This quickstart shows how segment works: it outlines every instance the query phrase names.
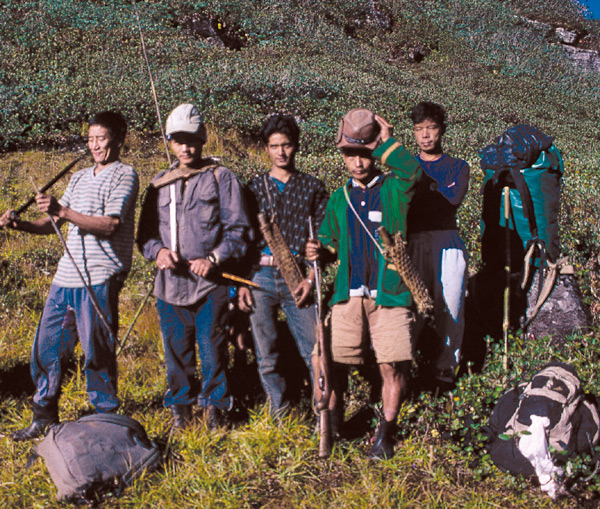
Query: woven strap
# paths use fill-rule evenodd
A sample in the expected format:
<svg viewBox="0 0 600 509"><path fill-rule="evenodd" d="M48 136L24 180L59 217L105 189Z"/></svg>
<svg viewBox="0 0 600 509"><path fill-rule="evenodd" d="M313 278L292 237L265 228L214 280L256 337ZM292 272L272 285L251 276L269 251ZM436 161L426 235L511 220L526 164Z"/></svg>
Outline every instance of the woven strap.
<svg viewBox="0 0 600 509"><path fill-rule="evenodd" d="M208 170L214 170L219 165L213 164L196 169L186 168L179 167L172 170L150 184L154 187L159 188L171 184L180 179L186 179L192 176L197 174L202 173Z"/></svg>

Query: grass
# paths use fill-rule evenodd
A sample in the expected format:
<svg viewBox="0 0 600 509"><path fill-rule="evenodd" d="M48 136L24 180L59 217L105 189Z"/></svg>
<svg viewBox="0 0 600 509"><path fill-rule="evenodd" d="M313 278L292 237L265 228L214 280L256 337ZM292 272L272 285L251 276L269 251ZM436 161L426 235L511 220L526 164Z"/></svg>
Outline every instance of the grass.
<svg viewBox="0 0 600 509"><path fill-rule="evenodd" d="M142 313L119 359L121 410L139 420L166 453L165 468L139 479L118 498L108 498L102 507L418 507L512 507L551 506L550 501L530 482L498 472L482 447L481 426L486 423L495 400L501 395L506 379L515 380L523 370L530 374L544 362L558 358L574 363L589 390L600 393L600 380L596 379L593 368L598 350L596 334L575 338L566 351L548 349L543 340L528 345L514 339L510 373L501 369L501 350L491 347L484 373L464 377L454 393L439 399L424 395L405 403L400 413L401 439L394 459L375 463L366 458L370 433L336 443L331 459L317 459L317 439L312 418L300 409L282 422L273 421L259 402L250 405L248 418L238 418L230 431L209 431L201 421L190 431L171 433L168 411L161 406L166 384L156 311L151 302ZM28 368L30 344L60 250L56 238L38 238L9 231L0 237L0 258L3 269L2 318L0 322L0 371L2 384L7 384L10 376L18 376L23 383L10 383L0 404L0 421L4 435L0 439L0 457L5 467L0 474L0 497L11 507L61 506L53 501L55 492L41 459L26 469L33 445L11 442L9 433L30 423ZM0 168L16 168L16 160L23 161L16 170L1 173L0 186L17 190L0 197L5 208L22 202L29 191L22 176L29 173L41 182L71 160L69 153L59 157L46 152L0 155ZM121 338L127 329L152 280L153 269L136 252L132 271L121 297ZM61 419L75 419L91 410L86 396L81 354L79 348L64 385L60 406ZM139 169L143 185L147 184L164 159L159 142L132 135L124 159ZM369 411L367 381L356 373L351 378L347 419ZM217 137L212 130L209 136L210 151L232 161L242 143L238 138ZM593 503L597 487L595 480L573 487L576 499L564 500L557 507ZM247 176L264 164L262 151L249 147L250 161L246 161ZM476 205L466 205L463 215L477 217ZM311 158L301 158L311 170ZM338 164L333 155L328 160L332 166ZM254 362L250 352L246 361Z"/></svg>

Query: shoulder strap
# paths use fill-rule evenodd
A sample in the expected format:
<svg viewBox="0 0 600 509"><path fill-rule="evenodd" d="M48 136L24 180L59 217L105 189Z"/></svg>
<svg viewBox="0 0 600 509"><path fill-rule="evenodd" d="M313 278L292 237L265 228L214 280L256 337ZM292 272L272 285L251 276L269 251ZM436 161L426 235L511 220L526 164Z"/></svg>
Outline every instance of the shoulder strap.
<svg viewBox="0 0 600 509"><path fill-rule="evenodd" d="M348 205L369 237L371 239L382 256L384 256L384 252L382 247L376 240L369 230L368 228L360 217L358 213L355 208L351 202L346 185L343 186L344 191L344 195Z"/></svg>
<svg viewBox="0 0 600 509"><path fill-rule="evenodd" d="M209 170L213 170L219 166L216 164L211 164L198 169L181 168L179 167L172 170L158 179L157 179L150 184L157 188L159 188L173 183L177 180L189 177L203 172Z"/></svg>
<svg viewBox="0 0 600 509"><path fill-rule="evenodd" d="M78 422L102 422L126 427L138 434L142 434L142 436L146 436L146 432L140 423L132 418L125 415L105 413L98 413L85 416L80 418Z"/></svg>
<svg viewBox="0 0 600 509"><path fill-rule="evenodd" d="M220 177L221 171L218 171L218 170L223 167L219 165L215 165L208 168L213 172L217 186L218 188L220 184Z"/></svg>

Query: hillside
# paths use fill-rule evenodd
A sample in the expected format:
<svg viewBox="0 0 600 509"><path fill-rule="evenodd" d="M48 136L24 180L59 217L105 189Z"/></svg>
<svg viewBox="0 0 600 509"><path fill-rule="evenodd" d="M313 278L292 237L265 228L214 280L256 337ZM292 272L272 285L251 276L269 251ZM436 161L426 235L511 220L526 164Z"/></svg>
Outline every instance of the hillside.
<svg viewBox="0 0 600 509"><path fill-rule="evenodd" d="M241 401L232 431L210 432L203 424L183 434L172 434L162 400L166 385L154 303L146 305L119 359L122 410L140 421L169 457L166 469L140 480L120 498L103 504L107 507L555 507L527 480L500 473L482 447L483 430L494 402L514 380L554 358L572 363L581 375L586 390L600 394L600 381L595 368L600 350L597 326L600 313L600 72L595 67L600 49L600 21L585 19L581 6L572 0L345 0L172 0L140 0L137 5L163 117L179 102L195 102L210 125L207 152L219 156L245 180L265 166L256 135L263 118L274 110L295 114L302 131L299 167L324 179L331 189L346 179L334 141L339 119L350 107L369 107L394 123L396 134L415 150L408 112L420 100L443 103L450 116L445 142L448 153L468 160L472 168L471 187L459 217L461 233L469 248L471 274L479 268L481 180L478 151L512 125L529 122L554 137L566 163L561 216L562 251L572 258L597 327L560 348L511 336L511 362L508 372L502 367L500 347L490 339L484 372L465 375L454 393L437 399L425 394L407 403L401 411L402 441L395 459L375 465L364 459L365 440L351 439L338 443L331 460L319 461L306 396L298 412L282 423L272 421L261 408L252 352L235 358ZM0 209L19 206L32 192L30 176L39 186L78 156L91 114L104 109L121 109L131 124L123 159L137 168L144 186L166 162L148 76L141 50L135 9L129 1L1 0L0 40ZM61 250L58 240L0 231L0 426L6 435L30 421L29 354L36 326ZM53 507L54 489L41 462L26 470L31 444L15 444L5 435L0 438L0 498L10 507ZM121 338L125 333L149 288L154 271L136 252L133 269L121 297ZM593 475L594 464L589 457L573 463L571 495L556 506L596 507L599 482ZM80 351L70 369L60 407L61 419L73 419L89 411ZM364 379L354 373L347 418L373 417ZM65 189L65 178L52 190L57 196Z"/></svg>

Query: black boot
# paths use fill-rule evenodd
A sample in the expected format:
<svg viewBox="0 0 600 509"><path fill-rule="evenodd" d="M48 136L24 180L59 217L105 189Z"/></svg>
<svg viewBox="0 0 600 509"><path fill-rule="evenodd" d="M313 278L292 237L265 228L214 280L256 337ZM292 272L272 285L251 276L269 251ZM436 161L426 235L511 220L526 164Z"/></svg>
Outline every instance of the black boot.
<svg viewBox="0 0 600 509"><path fill-rule="evenodd" d="M394 446L396 430L396 421L386 421L383 417L379 424L379 428L371 449L369 456L372 459L388 459L394 456Z"/></svg>
<svg viewBox="0 0 600 509"><path fill-rule="evenodd" d="M33 420L28 427L15 431L11 436L14 441L22 441L34 439L45 435L49 427L58 423L59 422L57 409L48 409L43 407L39 407L34 404Z"/></svg>
<svg viewBox="0 0 600 509"><path fill-rule="evenodd" d="M173 421L173 427L179 429L183 429L187 428L190 424L192 419L192 410L191 405L171 405L171 410Z"/></svg>

